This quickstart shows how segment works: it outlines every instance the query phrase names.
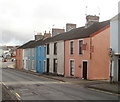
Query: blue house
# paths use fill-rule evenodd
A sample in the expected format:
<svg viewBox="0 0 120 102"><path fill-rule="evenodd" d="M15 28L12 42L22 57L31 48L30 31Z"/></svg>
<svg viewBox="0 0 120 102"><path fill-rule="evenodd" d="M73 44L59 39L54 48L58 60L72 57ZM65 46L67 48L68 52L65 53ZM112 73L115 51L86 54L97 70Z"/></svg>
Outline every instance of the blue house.
<svg viewBox="0 0 120 102"><path fill-rule="evenodd" d="M46 55L46 49L45 45L40 45L42 46L37 46L35 49L35 64L36 72L40 73L44 73L45 71Z"/></svg>

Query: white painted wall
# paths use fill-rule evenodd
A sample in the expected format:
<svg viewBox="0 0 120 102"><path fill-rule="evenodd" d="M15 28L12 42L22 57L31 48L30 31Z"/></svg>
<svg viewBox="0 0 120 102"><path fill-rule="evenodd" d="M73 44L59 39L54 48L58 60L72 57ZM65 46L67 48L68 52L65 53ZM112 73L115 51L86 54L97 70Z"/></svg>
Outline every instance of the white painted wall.
<svg viewBox="0 0 120 102"><path fill-rule="evenodd" d="M56 42L53 42L49 43L49 47L50 51L49 55L46 55L46 58L49 58L50 61L49 70L50 73L53 73L53 65L54 67L53 62L54 58L57 58L58 64L57 70L57 74L65 75L64 74L64 41L58 41L57 44L57 55L54 55L54 43ZM45 70L46 70L46 69L45 68Z"/></svg>
<svg viewBox="0 0 120 102"><path fill-rule="evenodd" d="M118 58L120 54L120 14L118 14L118 15L112 18L110 22L110 46L112 49L115 55L113 56L112 67L112 73L113 81L118 81L118 68L119 70L118 65Z"/></svg>
<svg viewBox="0 0 120 102"><path fill-rule="evenodd" d="M119 53L120 55L120 20L119 16L117 16L113 18L110 23L110 45L114 52L114 53L118 54Z"/></svg>

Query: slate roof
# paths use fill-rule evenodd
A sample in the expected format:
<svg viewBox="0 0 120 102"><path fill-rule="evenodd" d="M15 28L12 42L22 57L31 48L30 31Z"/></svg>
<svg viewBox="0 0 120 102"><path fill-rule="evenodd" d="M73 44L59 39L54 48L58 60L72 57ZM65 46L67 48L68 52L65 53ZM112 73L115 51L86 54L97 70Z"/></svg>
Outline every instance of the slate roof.
<svg viewBox="0 0 120 102"><path fill-rule="evenodd" d="M57 35L50 38L38 40L39 41L34 41L34 42L27 45L24 45L28 47L22 47L25 48L31 48L42 45L52 42L59 41L65 40L63 41L68 40L77 39L90 37L90 35L96 32L109 25L110 25L110 20L106 20L108 21L101 22L97 22L87 28L83 27L85 26L77 28L76 28L68 32L65 32Z"/></svg>
<svg viewBox="0 0 120 102"><path fill-rule="evenodd" d="M52 42L64 40L68 40L77 39L90 37L90 35L96 32L109 25L110 25L110 20L106 20L108 21L101 22L97 22L90 26L91 27L85 28L84 26L82 27L77 28L72 30L68 32L65 32L50 38L44 39L46 40L36 42L35 45L36 46L42 45L47 43Z"/></svg>
<svg viewBox="0 0 120 102"><path fill-rule="evenodd" d="M36 40L33 40L29 41L21 46L16 49L23 49L30 48L30 47L35 41Z"/></svg>

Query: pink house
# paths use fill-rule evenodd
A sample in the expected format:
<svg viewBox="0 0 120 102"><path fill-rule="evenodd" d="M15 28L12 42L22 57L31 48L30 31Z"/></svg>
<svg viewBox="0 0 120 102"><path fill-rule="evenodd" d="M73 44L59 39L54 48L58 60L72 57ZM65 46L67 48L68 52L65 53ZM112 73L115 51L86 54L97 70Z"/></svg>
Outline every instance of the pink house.
<svg viewBox="0 0 120 102"><path fill-rule="evenodd" d="M97 22L93 24L90 22L87 22L85 27L77 28L76 30L74 29L70 35L68 40L65 40L65 63L64 67L65 67L64 71L64 75L67 77L78 77L84 79L94 80L99 79L109 79L109 63L108 48L110 48L110 21L105 21L103 22ZM96 18L99 16L95 16ZM88 19L86 20L88 21Z"/></svg>

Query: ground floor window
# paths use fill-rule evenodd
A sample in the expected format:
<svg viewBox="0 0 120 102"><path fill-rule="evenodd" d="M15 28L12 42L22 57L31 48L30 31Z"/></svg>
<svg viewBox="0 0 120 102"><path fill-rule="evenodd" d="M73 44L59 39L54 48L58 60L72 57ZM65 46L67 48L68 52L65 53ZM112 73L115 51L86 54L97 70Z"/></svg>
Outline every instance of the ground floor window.
<svg viewBox="0 0 120 102"><path fill-rule="evenodd" d="M74 76L75 63L75 61L74 60L70 60L70 75L73 76Z"/></svg>

